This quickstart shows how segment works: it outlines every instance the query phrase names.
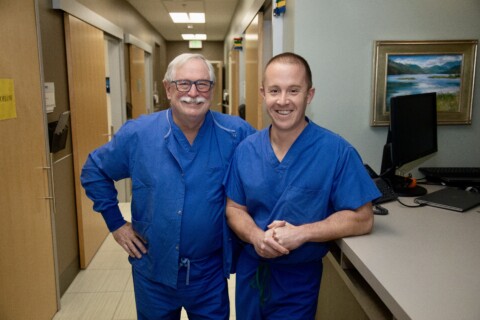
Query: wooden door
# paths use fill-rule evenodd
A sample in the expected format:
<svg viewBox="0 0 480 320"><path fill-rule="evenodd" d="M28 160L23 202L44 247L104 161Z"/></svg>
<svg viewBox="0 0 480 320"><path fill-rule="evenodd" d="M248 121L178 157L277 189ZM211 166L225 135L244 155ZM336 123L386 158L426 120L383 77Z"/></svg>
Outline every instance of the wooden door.
<svg viewBox="0 0 480 320"><path fill-rule="evenodd" d="M263 129L263 121L262 100L259 89L261 83L262 71L262 56L263 58L262 47L263 39L262 34L263 16L260 11L255 17L245 31L245 59L246 67L245 71L246 91L246 120L257 129Z"/></svg>
<svg viewBox="0 0 480 320"><path fill-rule="evenodd" d="M223 94L223 62L219 61L210 61L214 69L214 70L216 81L213 94L213 97L210 109L214 111L223 112L223 98L222 100Z"/></svg>
<svg viewBox="0 0 480 320"><path fill-rule="evenodd" d="M0 36L1 49L0 60L0 78L13 83L14 95L5 94L4 83L0 89L0 109L7 106L2 102L15 100L16 117L0 120L0 220L0 319L51 319L57 310L57 299L54 260L51 208L49 196L49 161L46 142L46 122L42 99L43 88L40 70L39 53L35 12L35 1L1 0L0 5L0 19L1 23Z"/></svg>
<svg viewBox="0 0 480 320"><path fill-rule="evenodd" d="M147 87L145 83L145 51L134 45L129 44L129 53L130 61L129 59L130 77L130 89L132 109L132 118L136 118L142 114L147 114L146 93Z"/></svg>
<svg viewBox="0 0 480 320"><path fill-rule="evenodd" d="M104 35L102 31L70 15L65 14L65 32L66 40L70 106L71 112L72 144L74 159L74 171L79 239L80 259L81 268L86 268L108 234L108 230L101 214L93 212L92 203L87 197L80 183L81 170L90 152L107 142L109 133L107 112L105 50Z"/></svg>
<svg viewBox="0 0 480 320"><path fill-rule="evenodd" d="M229 103L230 111L232 115L239 115L239 94L240 90L239 75L239 50L232 49L229 54L229 66L230 70L229 75L230 79L229 80Z"/></svg>

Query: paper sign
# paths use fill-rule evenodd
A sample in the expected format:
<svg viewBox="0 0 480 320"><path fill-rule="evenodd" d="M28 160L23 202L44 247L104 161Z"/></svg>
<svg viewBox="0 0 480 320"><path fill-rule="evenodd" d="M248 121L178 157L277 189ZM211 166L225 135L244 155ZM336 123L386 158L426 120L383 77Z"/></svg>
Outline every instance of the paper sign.
<svg viewBox="0 0 480 320"><path fill-rule="evenodd" d="M12 119L17 117L16 111L16 107L14 89L14 83L13 79L0 79L0 120Z"/></svg>
<svg viewBox="0 0 480 320"><path fill-rule="evenodd" d="M47 82L45 83L44 84L45 102L46 108L46 112L49 113L53 112L55 107L55 90L54 83L52 82Z"/></svg>

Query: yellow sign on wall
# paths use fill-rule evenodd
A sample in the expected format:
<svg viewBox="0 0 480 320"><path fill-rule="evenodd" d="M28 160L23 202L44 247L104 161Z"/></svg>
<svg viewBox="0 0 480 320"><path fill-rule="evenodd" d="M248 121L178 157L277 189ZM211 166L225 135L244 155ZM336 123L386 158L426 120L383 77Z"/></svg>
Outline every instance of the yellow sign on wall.
<svg viewBox="0 0 480 320"><path fill-rule="evenodd" d="M13 79L0 79L0 120L12 119L17 117L16 111L16 107L14 89L14 83Z"/></svg>

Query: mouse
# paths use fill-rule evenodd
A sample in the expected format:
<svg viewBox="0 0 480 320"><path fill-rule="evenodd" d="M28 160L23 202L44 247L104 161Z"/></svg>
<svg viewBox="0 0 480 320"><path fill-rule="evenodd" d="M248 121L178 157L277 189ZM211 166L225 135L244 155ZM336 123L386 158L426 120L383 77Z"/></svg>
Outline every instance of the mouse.
<svg viewBox="0 0 480 320"><path fill-rule="evenodd" d="M465 191L473 192L475 193L479 193L479 189L476 187L470 186L466 188Z"/></svg>
<svg viewBox="0 0 480 320"><path fill-rule="evenodd" d="M376 215L387 215L388 213L388 209L387 209L380 205L374 205L373 208L373 213Z"/></svg>

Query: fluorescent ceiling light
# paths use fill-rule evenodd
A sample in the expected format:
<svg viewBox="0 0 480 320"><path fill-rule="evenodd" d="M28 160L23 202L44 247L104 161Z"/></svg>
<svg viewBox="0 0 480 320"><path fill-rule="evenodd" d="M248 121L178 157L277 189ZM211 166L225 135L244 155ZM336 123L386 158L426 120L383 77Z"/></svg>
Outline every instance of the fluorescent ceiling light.
<svg viewBox="0 0 480 320"><path fill-rule="evenodd" d="M205 23L205 14L203 13L190 13L189 15L191 24L192 23Z"/></svg>
<svg viewBox="0 0 480 320"><path fill-rule="evenodd" d="M169 13L174 23L205 23L205 14L203 13L196 13L176 12L173 12Z"/></svg>
<svg viewBox="0 0 480 320"><path fill-rule="evenodd" d="M189 23L189 17L187 13L183 12L171 12L170 15L174 23Z"/></svg>
<svg viewBox="0 0 480 320"><path fill-rule="evenodd" d="M206 34L182 34L182 38L185 40L207 40L207 38Z"/></svg>

